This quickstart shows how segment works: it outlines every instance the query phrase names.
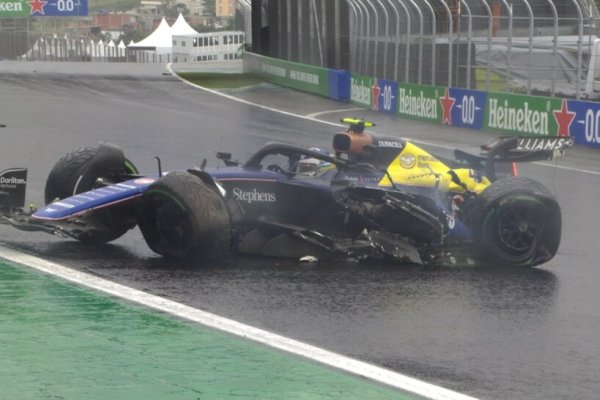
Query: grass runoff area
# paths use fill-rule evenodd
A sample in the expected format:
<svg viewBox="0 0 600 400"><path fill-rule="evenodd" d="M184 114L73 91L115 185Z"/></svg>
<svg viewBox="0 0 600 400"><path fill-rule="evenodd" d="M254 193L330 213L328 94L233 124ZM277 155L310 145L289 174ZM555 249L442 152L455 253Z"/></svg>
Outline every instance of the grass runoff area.
<svg viewBox="0 0 600 400"><path fill-rule="evenodd" d="M40 399L87 400L121 399L170 400L236 400L245 399L278 400L414 400L418 397L236 336L158 312L81 287L5 261L0 259L0 391L0 399L36 400Z"/></svg>
<svg viewBox="0 0 600 400"><path fill-rule="evenodd" d="M235 89L262 83L263 80L250 74L242 73L225 73L203 72L189 72L185 73L179 73L178 76L192 83L211 89Z"/></svg>

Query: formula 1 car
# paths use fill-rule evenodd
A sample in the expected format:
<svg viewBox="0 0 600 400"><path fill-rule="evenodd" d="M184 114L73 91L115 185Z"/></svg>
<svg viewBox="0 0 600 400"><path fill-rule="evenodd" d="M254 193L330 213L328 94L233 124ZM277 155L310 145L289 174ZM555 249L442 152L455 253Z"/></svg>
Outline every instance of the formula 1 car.
<svg viewBox="0 0 600 400"><path fill-rule="evenodd" d="M513 163L552 159L573 143L571 138L502 137L474 152L455 150L450 158L434 154L410 141L394 137L381 137L364 131L375 124L364 120L344 119L350 129L334 135L332 152L280 143L268 143L243 163L233 160L230 153L217 153L218 167L206 169L206 159L196 168L163 174L158 157L158 173L141 175L118 147L108 144L75 150L59 160L49 173L45 189L45 208L24 211L26 169L5 170L0 177L1 220L23 230L39 230L91 244L105 243L118 238L137 225L150 248L164 257L185 258L214 257L233 250L243 254L314 259L380 259L417 264L480 264L534 266L550 260L557 252L561 235L561 211L557 201L547 188L536 181L514 175ZM508 165L508 174L500 165Z"/></svg>

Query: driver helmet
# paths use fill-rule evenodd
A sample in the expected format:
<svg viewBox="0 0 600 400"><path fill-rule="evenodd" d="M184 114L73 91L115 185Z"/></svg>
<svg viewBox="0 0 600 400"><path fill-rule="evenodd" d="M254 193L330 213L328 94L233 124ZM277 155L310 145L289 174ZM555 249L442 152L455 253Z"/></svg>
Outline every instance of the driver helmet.
<svg viewBox="0 0 600 400"><path fill-rule="evenodd" d="M306 158L299 160L297 166L296 173L300 175L309 176L315 176L319 173L320 169L321 160L314 158Z"/></svg>
<svg viewBox="0 0 600 400"><path fill-rule="evenodd" d="M305 156L299 160L296 167L296 173L300 175L307 176L314 176L334 165L326 161L315 158L309 158ZM310 150L319 152L324 154L329 155L328 151L318 148L310 148Z"/></svg>

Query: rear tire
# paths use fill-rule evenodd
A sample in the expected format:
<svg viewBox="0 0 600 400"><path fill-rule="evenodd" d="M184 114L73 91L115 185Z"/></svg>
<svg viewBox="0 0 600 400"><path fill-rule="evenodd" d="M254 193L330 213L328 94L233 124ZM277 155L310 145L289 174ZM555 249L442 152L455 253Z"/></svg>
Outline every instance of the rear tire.
<svg viewBox="0 0 600 400"><path fill-rule="evenodd" d="M556 253L560 244L562 219L560 208L557 201L547 188L538 182L530 179L519 177L506 177L495 182L481 193L474 215L474 236L479 248L482 257L491 264L517 266L534 266L550 260Z"/></svg>
<svg viewBox="0 0 600 400"><path fill-rule="evenodd" d="M223 254L230 250L231 242L231 233L229 212L222 196L196 176L182 172L172 172L153 183L144 194L138 204L137 219L140 229L149 247L156 253L166 257L177 258L212 258Z"/></svg>
<svg viewBox="0 0 600 400"><path fill-rule="evenodd" d="M118 182L123 180L122 176L129 174L138 174L137 169L130 161L126 159L121 149L113 145L103 144L98 146L81 148L73 151L58 160L50 172L46 182L45 191L45 204L94 189L98 178L103 178L109 181ZM73 238L89 244L101 244L117 239L135 226L135 218L133 218L133 212L128 206L120 206L93 212L88 218L90 225L98 228L93 230L84 230L73 234Z"/></svg>

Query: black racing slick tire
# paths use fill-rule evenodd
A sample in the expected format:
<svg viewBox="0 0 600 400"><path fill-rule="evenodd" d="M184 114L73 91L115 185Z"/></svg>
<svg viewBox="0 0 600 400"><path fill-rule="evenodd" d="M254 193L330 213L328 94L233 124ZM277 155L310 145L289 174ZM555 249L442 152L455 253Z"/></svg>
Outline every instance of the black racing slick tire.
<svg viewBox="0 0 600 400"><path fill-rule="evenodd" d="M130 161L126 159L121 149L113 145L107 144L102 144L98 146L79 148L67 154L56 162L51 170L47 179L45 189L45 203L48 204L57 199L61 199L93 189L98 178L104 178L115 181L119 180L119 176L123 174L138 174L137 169Z"/></svg>
<svg viewBox="0 0 600 400"><path fill-rule="evenodd" d="M109 182L119 182L125 180L124 176L138 174L137 168L130 161L126 159L121 149L113 145L107 144L102 144L98 146L81 148L69 153L57 161L51 170L47 179L44 194L46 204L94 189L99 178ZM134 214L130 207L123 205L93 212L88 218L90 229L73 232L72 236L76 239L89 244L101 244L117 239L135 226Z"/></svg>
<svg viewBox="0 0 600 400"><path fill-rule="evenodd" d="M481 193L474 215L474 237L482 258L490 265L515 266L535 266L550 260L556 253L560 244L562 220L560 206L555 198L548 189L538 182L527 178L519 177L506 177L495 182Z"/></svg>
<svg viewBox="0 0 600 400"><path fill-rule="evenodd" d="M231 229L230 216L224 199L216 190L205 183L199 178L190 174L182 172L171 172L151 185L137 204L137 221L140 229L148 245L155 253L169 258L186 259L213 258L221 255L229 251L231 246Z"/></svg>

